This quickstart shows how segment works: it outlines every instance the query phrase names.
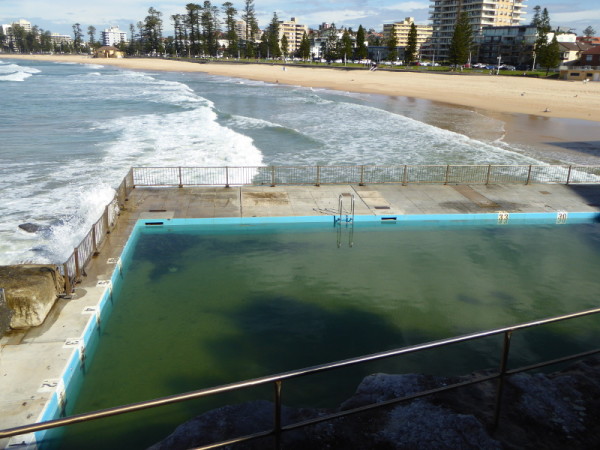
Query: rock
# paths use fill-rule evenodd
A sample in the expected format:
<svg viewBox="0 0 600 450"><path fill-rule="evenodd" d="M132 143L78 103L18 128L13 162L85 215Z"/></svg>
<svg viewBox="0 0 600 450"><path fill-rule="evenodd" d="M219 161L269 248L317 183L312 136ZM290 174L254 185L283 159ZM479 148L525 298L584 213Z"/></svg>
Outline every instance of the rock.
<svg viewBox="0 0 600 450"><path fill-rule="evenodd" d="M29 233L35 233L44 228L40 225L32 223L23 223L25 224L20 224L18 227L23 230Z"/></svg>
<svg viewBox="0 0 600 450"><path fill-rule="evenodd" d="M0 288L4 288L7 306L12 312L12 317L10 321L10 329L21 329L41 325L60 294L64 292L64 280L57 267L53 265L16 265L12 266L0 266Z"/></svg>
<svg viewBox="0 0 600 450"><path fill-rule="evenodd" d="M320 449L449 449L529 449L600 448L600 357L581 361L562 371L549 374L535 374L521 373L508 378L505 385L499 428L491 431L497 385L496 381L489 381L345 417L284 433L282 449L291 450L311 448ZM194 447L271 429L273 425L273 403L266 401L256 401L221 408L202 414L180 426L167 438L151 447L151 450L173 450ZM484 371L460 377L440 377L416 374L395 375L379 373L367 376L358 387L355 394L335 410L282 407L283 424L294 423L310 418L405 396L455 383L464 382L491 372ZM273 448L272 438L261 439L225 448L252 449ZM586 415L582 419L580 412L586 410Z"/></svg>

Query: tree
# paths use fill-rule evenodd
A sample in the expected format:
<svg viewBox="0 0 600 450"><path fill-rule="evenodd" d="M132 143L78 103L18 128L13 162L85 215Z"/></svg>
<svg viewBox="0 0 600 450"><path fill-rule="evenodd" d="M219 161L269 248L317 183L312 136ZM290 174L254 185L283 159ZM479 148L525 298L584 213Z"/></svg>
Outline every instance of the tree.
<svg viewBox="0 0 600 450"><path fill-rule="evenodd" d="M142 36L145 49L146 52L151 54L156 53L163 53L162 36L162 18L161 20L162 13L150 6L148 13L142 26Z"/></svg>
<svg viewBox="0 0 600 450"><path fill-rule="evenodd" d="M468 12L464 11L459 15L451 41L449 49L449 64L460 65L466 64L469 59L471 49L473 44L472 29L469 20Z"/></svg>
<svg viewBox="0 0 600 450"><path fill-rule="evenodd" d="M270 57L277 58L281 56L281 51L279 43L279 20L276 12L274 12L273 17L270 24L268 28L268 34L267 38L268 42L268 49Z"/></svg>
<svg viewBox="0 0 600 450"><path fill-rule="evenodd" d="M307 35L306 30L303 35L299 50L299 56L304 60L308 60L310 57L310 42Z"/></svg>
<svg viewBox="0 0 600 450"><path fill-rule="evenodd" d="M368 51L367 47L365 43L366 39L365 31L361 24L359 26L356 37L357 53L357 59L366 59L368 56Z"/></svg>
<svg viewBox="0 0 600 450"><path fill-rule="evenodd" d="M203 35L203 45L206 53L211 56L217 56L218 46L219 23L218 16L219 11L217 7L212 5L210 1L205 0L202 9L201 19L200 19L203 30L202 37Z"/></svg>
<svg viewBox="0 0 600 450"><path fill-rule="evenodd" d="M324 58L328 61L332 61L339 58L338 49L338 35L337 28L333 22L330 27L327 31L327 39L322 42L322 54Z"/></svg>
<svg viewBox="0 0 600 450"><path fill-rule="evenodd" d="M186 16L185 25L187 26L187 30L183 32L188 52L188 56L195 56L201 54L200 31L200 14L201 6L194 3L190 3L186 5Z"/></svg>
<svg viewBox="0 0 600 450"><path fill-rule="evenodd" d="M594 36L596 32L594 28L591 26L589 26L585 28L583 32L584 36L589 38Z"/></svg>
<svg viewBox="0 0 600 450"><path fill-rule="evenodd" d="M254 36L258 31L258 25L255 13L254 0L245 0L245 3L243 13L241 17L244 22L246 26L245 33L245 54L246 58L251 58L255 56L253 41L254 43Z"/></svg>
<svg viewBox="0 0 600 450"><path fill-rule="evenodd" d="M393 24L391 31L390 36L387 43L388 51L388 55L387 59L390 61L395 61L397 58L397 50L398 42L396 37L395 28L396 28Z"/></svg>
<svg viewBox="0 0 600 450"><path fill-rule="evenodd" d="M550 68L556 68L560 63L560 48L555 34L551 42L551 43L544 46L539 49L538 54L538 61L541 67L546 67L546 75L548 75Z"/></svg>
<svg viewBox="0 0 600 450"><path fill-rule="evenodd" d="M342 56L345 61L349 58L352 59L353 53L353 47L351 38L349 30L346 29L343 34L340 44L340 56Z"/></svg>
<svg viewBox="0 0 600 450"><path fill-rule="evenodd" d="M89 27L88 25L88 29L87 33L89 37L89 44L92 48L93 47L95 46L95 37L96 29L95 27L90 25Z"/></svg>
<svg viewBox="0 0 600 450"><path fill-rule="evenodd" d="M534 47L535 56L538 62L544 67L549 67L541 63L549 59L549 53L548 48L550 44L548 41L548 34L551 30L550 20L547 8L545 8L540 12L541 7L537 6L534 9L536 12L531 24L537 26L537 38Z"/></svg>
<svg viewBox="0 0 600 450"><path fill-rule="evenodd" d="M73 32L74 34L74 38L73 42L75 51L77 53L79 53L82 43L82 39L83 35L81 27L79 23L75 23L77 24L72 25Z"/></svg>
<svg viewBox="0 0 600 450"><path fill-rule="evenodd" d="M225 2L223 5L223 11L225 15L226 37L228 43L227 52L229 56L234 57L238 56L238 38L237 34L235 30L235 15L237 14L237 10L233 6L232 2Z"/></svg>
<svg viewBox="0 0 600 450"><path fill-rule="evenodd" d="M417 58L417 49L418 51L417 43L418 35L416 26L413 21L411 25L407 39L407 44L405 48L405 60L406 64L412 64Z"/></svg>
<svg viewBox="0 0 600 450"><path fill-rule="evenodd" d="M281 39L281 44L280 44L282 55L283 53L284 58L287 58L289 50L289 45L287 36L284 33Z"/></svg>

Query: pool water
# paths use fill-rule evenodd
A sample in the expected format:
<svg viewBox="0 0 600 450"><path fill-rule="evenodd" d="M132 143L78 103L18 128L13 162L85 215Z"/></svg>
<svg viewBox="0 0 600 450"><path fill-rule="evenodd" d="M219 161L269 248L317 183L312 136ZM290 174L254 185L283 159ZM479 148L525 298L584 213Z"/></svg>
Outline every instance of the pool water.
<svg viewBox="0 0 600 450"><path fill-rule="evenodd" d="M85 379L76 403L70 406L69 414L91 411L434 340L597 307L597 268L600 262L600 226L596 223L531 223L500 225L494 222L388 222L333 225L329 223L311 223L140 227L130 257L123 260L123 284L114 288L111 318L103 322L101 338L91 363L86 363ZM332 407L352 395L361 378L376 371L404 373L415 372L449 375L498 366L499 339L480 342L358 367L339 375L331 374L297 382L284 392L285 405ZM60 448L117 448L145 448L166 436L180 423L209 408L256 398L240 392L217 399L203 400L73 427L67 430ZM562 324L520 338L512 360L521 363L588 346L591 332L599 327L588 318L586 323ZM252 394L271 400L271 390L264 389ZM90 443L89 435L104 437Z"/></svg>

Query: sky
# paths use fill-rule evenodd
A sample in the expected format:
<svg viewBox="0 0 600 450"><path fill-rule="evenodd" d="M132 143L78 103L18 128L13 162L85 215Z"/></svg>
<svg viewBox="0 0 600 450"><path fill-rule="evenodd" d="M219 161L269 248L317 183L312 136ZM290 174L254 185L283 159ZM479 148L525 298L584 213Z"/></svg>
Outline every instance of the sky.
<svg viewBox="0 0 600 450"><path fill-rule="evenodd" d="M24 19L45 30L62 34L73 34L72 24L79 23L85 34L90 25L96 28L96 40L101 31L111 26L119 26L122 31L129 32L129 25L144 20L151 6L162 13L165 36L172 34L172 15L185 13L185 5L192 1L185 0L0 0L0 25ZM295 16L300 23L316 29L322 22L333 23L338 27L351 27L355 30L361 25L366 28L381 32L384 24L403 20L407 17L414 17L417 24L427 24L431 1L425 0L270 0L253 0L260 28L266 27L276 12L280 20L288 20ZM573 28L580 36L586 27L591 26L596 30L596 36L600 35L600 0L526 0L525 24L531 21L533 7L537 5L548 9L552 25ZM244 0L229 0L240 12L244 5ZM212 2L217 7L227 0L217 0ZM203 4L203 0L193 2Z"/></svg>

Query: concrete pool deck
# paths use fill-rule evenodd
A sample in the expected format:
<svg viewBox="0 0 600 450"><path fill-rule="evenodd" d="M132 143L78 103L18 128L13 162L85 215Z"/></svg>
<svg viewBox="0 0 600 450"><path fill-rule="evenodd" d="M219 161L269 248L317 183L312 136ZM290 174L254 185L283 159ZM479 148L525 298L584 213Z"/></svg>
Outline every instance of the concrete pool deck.
<svg viewBox="0 0 600 450"><path fill-rule="evenodd" d="M137 188L131 192L116 226L100 249L100 253L86 268L86 275L76 287L72 299L59 299L42 326L25 331L15 331L0 340L0 430L32 423L38 420L47 401L56 389L56 385L74 349L66 341L80 336L89 318L85 308L97 305L106 289L97 281L109 279L115 266L110 260L119 257L136 221L142 219L290 216L332 215L337 213L340 194L355 194L355 214L377 216L431 214L473 214L503 212L513 213L600 212L600 185L580 185L572 186L548 184L525 185L386 185L344 185L255 187ZM0 440L0 449L27 441L27 435Z"/></svg>

